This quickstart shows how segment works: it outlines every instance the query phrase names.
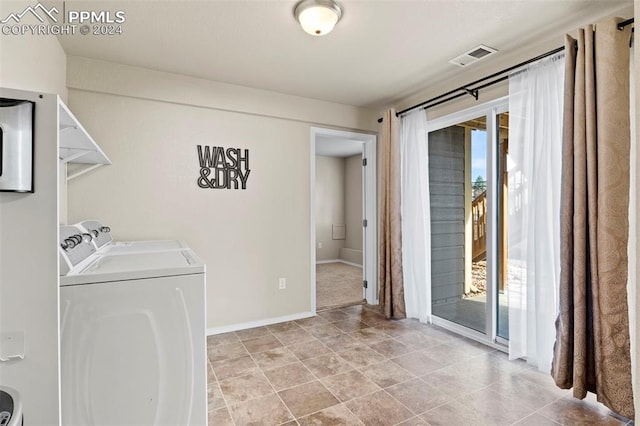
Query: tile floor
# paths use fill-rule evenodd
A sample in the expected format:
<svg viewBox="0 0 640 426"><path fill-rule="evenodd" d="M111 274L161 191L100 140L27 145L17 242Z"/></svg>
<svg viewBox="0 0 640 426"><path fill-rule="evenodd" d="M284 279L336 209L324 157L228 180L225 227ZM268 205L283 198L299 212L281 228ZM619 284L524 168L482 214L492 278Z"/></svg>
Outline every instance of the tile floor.
<svg viewBox="0 0 640 426"><path fill-rule="evenodd" d="M634 423L617 416L591 399L581 401L573 399L568 391L557 389L548 375L539 373L520 361L509 362L504 354L436 327L420 324L414 320L388 321L373 308L359 305L322 312L311 318L208 337L208 397L210 426L281 425L400 425L407 426L430 425L511 425L534 426L569 425L630 425Z"/></svg>

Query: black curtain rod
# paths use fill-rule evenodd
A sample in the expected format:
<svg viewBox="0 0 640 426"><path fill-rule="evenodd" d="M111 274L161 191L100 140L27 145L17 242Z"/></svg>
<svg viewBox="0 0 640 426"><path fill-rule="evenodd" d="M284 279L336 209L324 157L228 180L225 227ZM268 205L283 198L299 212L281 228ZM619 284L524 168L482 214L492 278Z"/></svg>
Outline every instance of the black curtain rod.
<svg viewBox="0 0 640 426"><path fill-rule="evenodd" d="M396 117L414 109L422 107L426 109L439 105L466 95L474 96L477 101L480 90L503 81L507 80L509 76L504 76L504 74L557 53L564 51L564 46L562 46L513 66L507 68L483 78L472 82L430 99L400 111L396 113ZM622 30L627 26L634 23L634 17L618 24L618 29ZM492 80L487 83L473 87L488 80ZM383 119L379 118L377 123L381 123Z"/></svg>
<svg viewBox="0 0 640 426"><path fill-rule="evenodd" d="M634 18L629 18L631 19L628 19L619 23L617 27L620 30L622 30L627 26L634 23Z"/></svg>

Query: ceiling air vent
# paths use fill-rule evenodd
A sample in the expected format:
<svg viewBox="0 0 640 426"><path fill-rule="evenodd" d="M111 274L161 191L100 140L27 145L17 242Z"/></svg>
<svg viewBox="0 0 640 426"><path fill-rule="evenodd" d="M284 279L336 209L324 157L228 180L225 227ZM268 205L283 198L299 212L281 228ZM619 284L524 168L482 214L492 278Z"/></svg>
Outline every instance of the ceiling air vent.
<svg viewBox="0 0 640 426"><path fill-rule="evenodd" d="M487 57L492 54L496 53L498 51L492 48L485 45L480 45L449 61L449 62L453 64L457 65L461 67L465 67L471 64Z"/></svg>

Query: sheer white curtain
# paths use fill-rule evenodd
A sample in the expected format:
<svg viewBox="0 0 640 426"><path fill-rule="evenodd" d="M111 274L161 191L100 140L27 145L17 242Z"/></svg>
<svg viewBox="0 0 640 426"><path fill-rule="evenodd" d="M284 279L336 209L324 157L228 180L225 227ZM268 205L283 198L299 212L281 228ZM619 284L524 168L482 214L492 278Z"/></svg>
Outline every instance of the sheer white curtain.
<svg viewBox="0 0 640 426"><path fill-rule="evenodd" d="M402 117L401 157L402 161L402 174L401 178L402 198L402 243L404 296L407 318L417 318L421 322L431 322L431 261L430 216L428 158L426 119L426 112L422 109L418 109Z"/></svg>
<svg viewBox="0 0 640 426"><path fill-rule="evenodd" d="M509 359L526 358L528 363L537 366L540 371L550 372L556 334L554 324L558 310L558 294L560 271L560 199L564 78L564 54L541 61L509 77L509 139L508 184L508 290L509 312Z"/></svg>

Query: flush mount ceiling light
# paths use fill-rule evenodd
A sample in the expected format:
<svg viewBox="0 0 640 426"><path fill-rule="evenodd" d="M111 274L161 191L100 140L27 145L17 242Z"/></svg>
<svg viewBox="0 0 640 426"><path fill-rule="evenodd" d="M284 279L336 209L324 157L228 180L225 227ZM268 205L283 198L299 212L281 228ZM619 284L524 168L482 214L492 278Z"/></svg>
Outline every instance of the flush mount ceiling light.
<svg viewBox="0 0 640 426"><path fill-rule="evenodd" d="M313 36L322 36L329 33L340 19L342 14L342 9L334 0L303 0L295 6L294 13L296 18L299 22L304 31Z"/></svg>

